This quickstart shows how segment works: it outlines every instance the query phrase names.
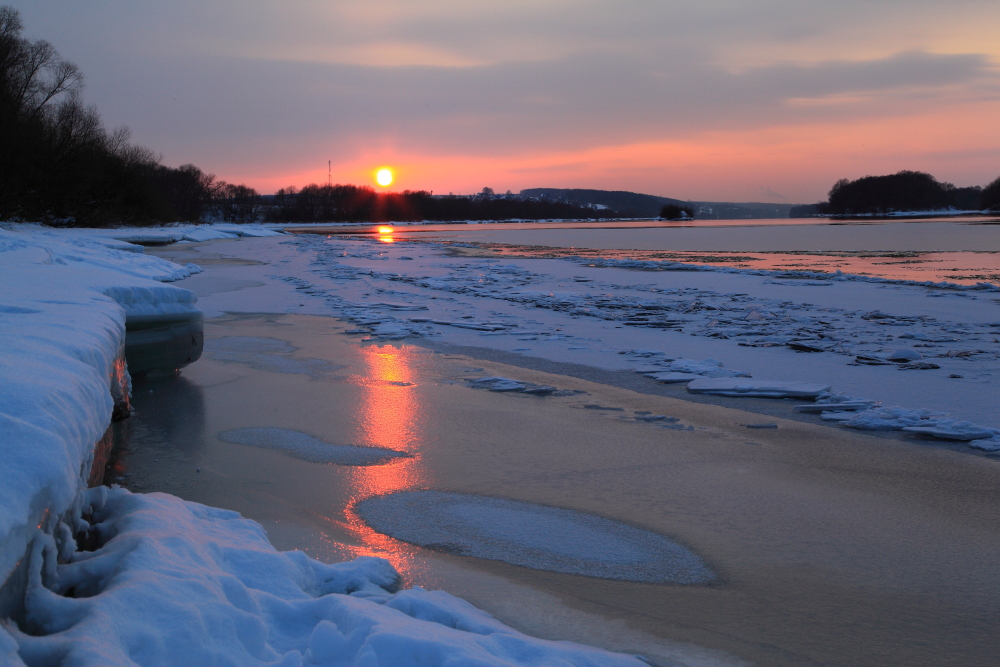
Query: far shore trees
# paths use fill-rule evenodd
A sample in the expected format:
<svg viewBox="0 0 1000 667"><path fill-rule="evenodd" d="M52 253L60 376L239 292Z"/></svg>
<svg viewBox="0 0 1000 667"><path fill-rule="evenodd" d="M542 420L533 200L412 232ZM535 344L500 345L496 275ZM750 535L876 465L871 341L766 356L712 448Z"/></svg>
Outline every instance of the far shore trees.
<svg viewBox="0 0 1000 667"><path fill-rule="evenodd" d="M897 212L936 211L952 208L960 210L979 210L983 207L982 196L983 190L979 186L959 188L950 183L937 181L932 175L922 172L904 170L892 175L868 176L855 180L841 179L831 188L824 212L836 215L879 215Z"/></svg>
<svg viewBox="0 0 1000 667"><path fill-rule="evenodd" d="M694 208L689 206L683 206L672 204L667 204L662 207L659 214L659 218L668 220L693 219L695 214Z"/></svg>
<svg viewBox="0 0 1000 667"><path fill-rule="evenodd" d="M983 208L996 211L1000 211L1000 176L983 189L981 196Z"/></svg>
<svg viewBox="0 0 1000 667"><path fill-rule="evenodd" d="M226 184L188 164L175 169L160 164L160 157L151 150L131 142L128 128L106 131L95 107L86 105L82 100L83 78L77 66L61 58L53 46L44 40L25 40L19 12L10 6L0 6L0 197L0 219L37 221L66 225L97 225L200 220L214 210L224 219L247 221L260 216L259 199L251 188Z"/></svg>

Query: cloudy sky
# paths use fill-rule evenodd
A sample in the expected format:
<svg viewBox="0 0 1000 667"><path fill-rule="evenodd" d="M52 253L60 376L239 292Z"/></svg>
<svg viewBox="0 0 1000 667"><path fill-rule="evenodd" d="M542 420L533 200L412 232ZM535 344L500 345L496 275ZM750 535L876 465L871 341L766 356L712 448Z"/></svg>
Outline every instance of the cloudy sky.
<svg viewBox="0 0 1000 667"><path fill-rule="evenodd" d="M466 193L488 186L500 191L534 187L580 187L629 190L693 200L808 202L822 200L835 180L916 168L958 185L984 185L1000 175L1000 2L953 0L619 0L612 2L557 0L356 0L0 0L20 9L28 38L45 38L86 73L86 100L97 105L108 127L129 126L136 140L162 153L165 164L194 163L228 181L245 182L263 192L327 180L327 160L332 160L334 182L370 184L375 167L390 166L398 171L394 188Z"/></svg>

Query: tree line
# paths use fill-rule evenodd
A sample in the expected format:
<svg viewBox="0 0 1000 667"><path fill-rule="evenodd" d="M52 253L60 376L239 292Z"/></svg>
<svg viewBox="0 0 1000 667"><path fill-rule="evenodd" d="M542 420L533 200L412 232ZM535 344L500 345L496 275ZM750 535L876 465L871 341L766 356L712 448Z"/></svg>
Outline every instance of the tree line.
<svg viewBox="0 0 1000 667"><path fill-rule="evenodd" d="M82 99L83 77L77 66L61 58L55 48L44 40L31 41L22 36L23 27L18 10L4 5L0 9L0 219L41 221L67 225L94 226L116 223L150 223L200 219L207 214L222 220L243 220L259 217L262 205L256 192L244 185L229 184L189 164L174 169L161 164L161 157L147 148L131 142L128 128L106 131L95 107L86 105Z"/></svg>
<svg viewBox="0 0 1000 667"><path fill-rule="evenodd" d="M472 196L434 196L428 191L404 191L400 193L381 193L368 186L311 184L300 189L294 187L282 188L274 196L264 197L264 219L274 222L357 222L489 220L520 219L534 220L545 219L595 219L614 215L614 212L563 202L553 201L543 197L526 198L510 195L495 195L490 188L484 188L480 194Z"/></svg>
<svg viewBox="0 0 1000 667"><path fill-rule="evenodd" d="M1000 210L1000 176L985 187L976 186L959 188L950 183L940 182L931 175L923 172L904 170L892 175L866 176L855 180L843 179L836 182L830 191L826 202L793 208L790 213L790 217L806 217L812 215L882 215L895 212L944 210L951 208L971 211Z"/></svg>

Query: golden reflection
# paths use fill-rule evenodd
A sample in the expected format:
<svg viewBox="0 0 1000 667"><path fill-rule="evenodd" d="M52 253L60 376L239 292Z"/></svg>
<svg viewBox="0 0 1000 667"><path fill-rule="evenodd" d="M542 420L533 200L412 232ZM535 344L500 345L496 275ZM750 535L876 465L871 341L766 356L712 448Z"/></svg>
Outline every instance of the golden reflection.
<svg viewBox="0 0 1000 667"><path fill-rule="evenodd" d="M390 243L390 244L395 242L393 236L389 235L379 235L378 240L383 243Z"/></svg>
<svg viewBox="0 0 1000 667"><path fill-rule="evenodd" d="M412 347L388 345L362 346L360 353L365 365L365 372L354 379L362 386L362 400L358 417L356 441L362 445L389 448L410 453L412 458L396 459L388 464L352 468L350 473L351 497L345 512L348 529L362 545L352 550L355 556L365 555L380 556L389 559L406 581L412 580L416 548L376 532L367 526L354 511L354 505L365 498L428 485L426 474L420 458L422 439L420 416L422 412L415 383L416 377L412 365L416 351Z"/></svg>

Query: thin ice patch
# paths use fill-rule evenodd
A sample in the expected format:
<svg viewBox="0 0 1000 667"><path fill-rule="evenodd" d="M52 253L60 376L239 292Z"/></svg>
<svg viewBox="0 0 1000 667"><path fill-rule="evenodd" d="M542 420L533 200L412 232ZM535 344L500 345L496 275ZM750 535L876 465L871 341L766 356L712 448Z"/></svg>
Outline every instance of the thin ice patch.
<svg viewBox="0 0 1000 667"><path fill-rule="evenodd" d="M217 437L225 442L278 450L304 461L350 466L366 466L384 463L394 458L407 457L408 453L385 448L330 444L303 432L278 428L243 428L220 432Z"/></svg>
<svg viewBox="0 0 1000 667"><path fill-rule="evenodd" d="M523 502L475 495L430 491L412 491L372 497L357 503L356 510L363 520L377 531L406 542L449 553L505 562L535 569L608 579L650 583L700 584L712 581L716 576L696 554L667 537L619 522L568 509L554 508Z"/></svg>
<svg viewBox="0 0 1000 667"><path fill-rule="evenodd" d="M290 356L297 348L282 340L260 337L231 336L206 340L205 348L211 358L220 361L246 364L252 368L269 372L309 375L311 377L318 377L345 367L322 359L310 358L298 358Z"/></svg>

